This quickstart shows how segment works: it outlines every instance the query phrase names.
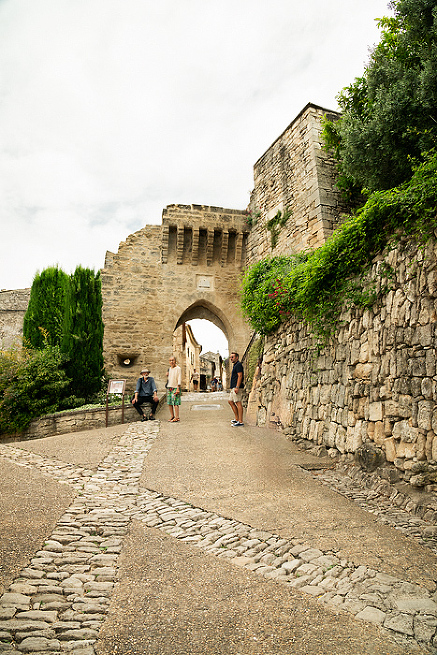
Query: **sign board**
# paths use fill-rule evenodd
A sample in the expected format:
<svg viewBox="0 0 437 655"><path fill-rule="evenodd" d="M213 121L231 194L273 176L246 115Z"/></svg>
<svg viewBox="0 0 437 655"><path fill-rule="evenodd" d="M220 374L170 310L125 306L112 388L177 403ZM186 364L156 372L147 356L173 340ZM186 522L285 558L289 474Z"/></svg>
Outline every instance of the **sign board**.
<svg viewBox="0 0 437 655"><path fill-rule="evenodd" d="M107 394L117 394L124 395L125 392L126 380L110 380L108 384L108 387Z"/></svg>
<svg viewBox="0 0 437 655"><path fill-rule="evenodd" d="M106 397L106 427L108 427L108 416L109 406L108 408L109 395L111 394L122 395L122 423L124 423L124 400L125 392L126 380L109 380L107 392Z"/></svg>

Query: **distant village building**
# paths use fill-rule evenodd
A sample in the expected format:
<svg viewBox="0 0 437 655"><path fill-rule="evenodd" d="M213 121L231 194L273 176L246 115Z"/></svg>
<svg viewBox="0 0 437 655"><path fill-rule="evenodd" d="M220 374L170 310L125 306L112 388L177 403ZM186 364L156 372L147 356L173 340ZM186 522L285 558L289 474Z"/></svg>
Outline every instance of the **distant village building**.
<svg viewBox="0 0 437 655"><path fill-rule="evenodd" d="M190 325L186 323L182 323L175 331L173 335L173 351L182 370L182 388L187 391L192 389L191 380L195 369L199 373L201 365L200 358L201 346L195 338Z"/></svg>
<svg viewBox="0 0 437 655"><path fill-rule="evenodd" d="M201 377L201 389L206 390L210 389L212 380L216 378L221 381L223 388L226 388L226 380L225 369L223 365L223 360L221 356L218 352L214 353L208 350L208 352L200 356L201 368L200 367Z"/></svg>

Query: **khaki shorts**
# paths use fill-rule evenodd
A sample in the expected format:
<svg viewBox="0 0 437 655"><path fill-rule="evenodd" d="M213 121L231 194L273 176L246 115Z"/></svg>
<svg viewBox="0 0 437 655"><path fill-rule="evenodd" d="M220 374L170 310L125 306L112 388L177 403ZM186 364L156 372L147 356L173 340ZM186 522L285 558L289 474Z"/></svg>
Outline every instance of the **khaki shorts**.
<svg viewBox="0 0 437 655"><path fill-rule="evenodd" d="M242 402L242 391L243 390L239 389L237 394L235 390L235 389L231 389L230 392L229 400L235 402Z"/></svg>

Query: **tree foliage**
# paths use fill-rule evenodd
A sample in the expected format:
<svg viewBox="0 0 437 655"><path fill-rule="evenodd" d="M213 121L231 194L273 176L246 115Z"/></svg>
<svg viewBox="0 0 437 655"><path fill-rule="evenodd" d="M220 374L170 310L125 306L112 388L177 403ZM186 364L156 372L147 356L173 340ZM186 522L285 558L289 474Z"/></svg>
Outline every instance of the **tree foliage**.
<svg viewBox="0 0 437 655"><path fill-rule="evenodd" d="M58 346L62 355L56 361L60 368L59 373L65 384L57 390L61 395L57 400L57 408L75 407L90 399L100 390L103 371L103 337L102 304L100 276L93 271L78 266L73 275L69 276L60 269L51 267L36 275L31 290L29 305L24 320L25 361L34 361L30 354L34 351L35 361L38 361L38 351L46 353L49 346ZM20 372L26 376L25 369L19 368ZM42 402L41 413L44 406ZM48 405L53 409L54 405Z"/></svg>
<svg viewBox="0 0 437 655"><path fill-rule="evenodd" d="M394 12L393 16L378 20L382 30L380 43L374 48L364 74L341 92L337 99L342 111L342 117L335 123L326 121L323 134L326 145L332 149L339 163L339 187L345 189L353 189L354 185L371 191L392 188L411 178L414 164L422 161L423 153L431 149L437 143L437 0L395 0L390 6Z"/></svg>
<svg viewBox="0 0 437 655"><path fill-rule="evenodd" d="M70 279L66 297L66 310L64 315L63 332L61 347L68 359L66 366L68 376L71 380L71 389L74 395L89 399L100 390L103 371L103 336L102 303L100 273L78 266Z"/></svg>
<svg viewBox="0 0 437 655"><path fill-rule="evenodd" d="M28 345L38 349L43 348L46 342L52 345L59 345L62 337L62 328L65 310L65 298L69 277L66 273L57 267L50 267L36 274L31 289L28 307L23 321L23 332L24 338Z"/></svg>
<svg viewBox="0 0 437 655"><path fill-rule="evenodd" d="M11 433L23 430L27 427L33 418L56 411L65 404L65 398L69 385L63 366L64 359L58 346L52 346L46 341L41 349L23 348L19 350L6 350L0 351L0 433Z"/></svg>

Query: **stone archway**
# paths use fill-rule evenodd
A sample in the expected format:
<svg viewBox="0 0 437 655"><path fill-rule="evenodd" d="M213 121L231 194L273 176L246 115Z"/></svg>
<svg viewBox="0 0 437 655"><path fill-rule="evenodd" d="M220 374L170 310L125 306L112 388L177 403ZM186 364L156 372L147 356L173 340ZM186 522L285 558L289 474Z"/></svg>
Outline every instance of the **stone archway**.
<svg viewBox="0 0 437 655"><path fill-rule="evenodd" d="M222 329L228 340L229 348L243 354L250 339L251 330L241 313L239 298L239 281L246 257L245 251L248 229L245 212L212 207L172 205L164 209L162 226L148 225L121 243L117 254L108 253L102 275L103 317L105 326L104 353L106 370L113 377L124 377L132 387L143 365L149 366L160 387L164 386L168 360L172 352L172 335L178 325L193 318L206 318Z"/></svg>
<svg viewBox="0 0 437 655"><path fill-rule="evenodd" d="M235 342L235 337L234 330L231 323L225 314L221 310L206 299L202 299L195 302L182 313L175 327L176 330L182 324L194 319L201 319L209 321L221 330L225 336L229 344Z"/></svg>

